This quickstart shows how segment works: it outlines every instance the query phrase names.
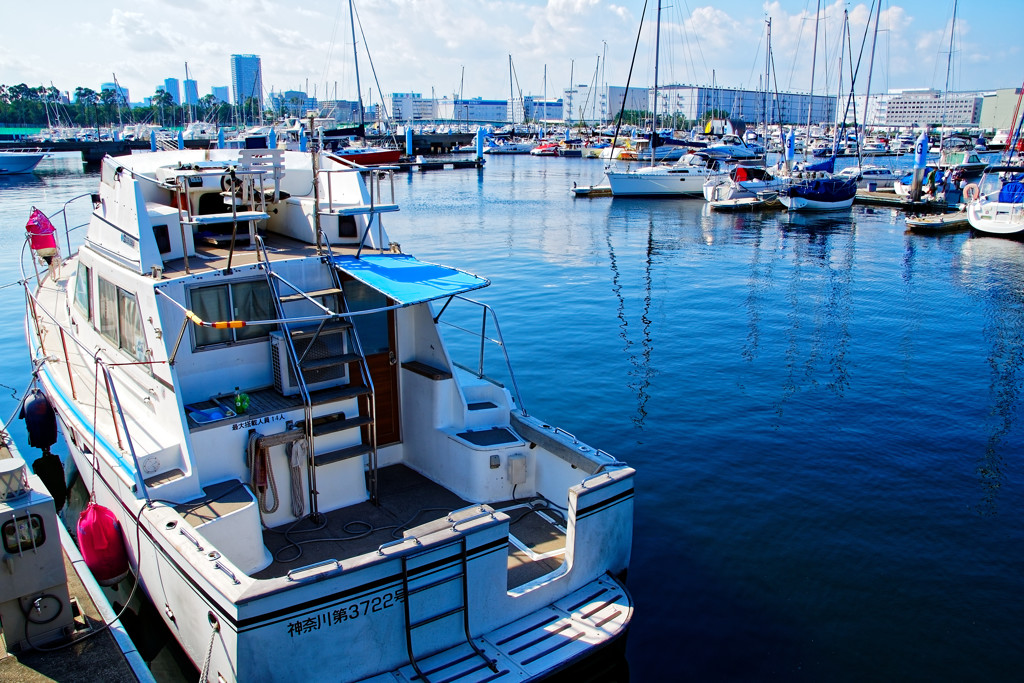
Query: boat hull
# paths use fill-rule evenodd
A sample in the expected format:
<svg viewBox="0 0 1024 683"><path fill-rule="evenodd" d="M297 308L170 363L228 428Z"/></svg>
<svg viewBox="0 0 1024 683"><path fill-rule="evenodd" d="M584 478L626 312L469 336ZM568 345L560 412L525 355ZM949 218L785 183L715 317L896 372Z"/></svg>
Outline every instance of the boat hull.
<svg viewBox="0 0 1024 683"><path fill-rule="evenodd" d="M683 168L656 166L643 168L633 171L609 171L607 174L612 196L653 197L696 197L703 196L704 186L708 173L706 169L696 168Z"/></svg>
<svg viewBox="0 0 1024 683"><path fill-rule="evenodd" d="M351 148L345 148L331 154L336 157L362 165L377 164L388 164L398 162L401 158L402 154L401 150L395 149L370 149L363 151Z"/></svg>
<svg viewBox="0 0 1024 683"><path fill-rule="evenodd" d="M987 234L1001 236L1024 236L1024 205L1001 202L983 201L973 201L967 205L967 218L971 227L976 231Z"/></svg>
<svg viewBox="0 0 1024 683"><path fill-rule="evenodd" d="M32 172L45 156L45 153L11 152L0 152L0 175L6 175L23 174Z"/></svg>
<svg viewBox="0 0 1024 683"><path fill-rule="evenodd" d="M785 208L790 211L823 211L842 210L850 208L854 201L854 196L848 199L835 201L823 201L801 196L788 196L780 194L779 199Z"/></svg>

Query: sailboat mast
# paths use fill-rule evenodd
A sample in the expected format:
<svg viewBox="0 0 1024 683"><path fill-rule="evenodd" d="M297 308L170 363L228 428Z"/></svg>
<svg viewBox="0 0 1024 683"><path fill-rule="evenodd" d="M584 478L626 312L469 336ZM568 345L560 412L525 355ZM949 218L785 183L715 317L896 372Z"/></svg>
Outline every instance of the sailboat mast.
<svg viewBox="0 0 1024 683"><path fill-rule="evenodd" d="M841 32L841 39L839 55L838 83L836 107L836 128L834 140L834 154L837 154L840 141L839 135L843 136L842 142L845 148L845 131L846 109L843 110L842 121L839 120L839 99L842 95L843 89L842 85L843 77L843 69L846 34L845 28L848 18L848 13L844 9L844 19L843 24L844 28Z"/></svg>
<svg viewBox="0 0 1024 683"><path fill-rule="evenodd" d="M814 41L812 55L812 67L810 83L807 123L805 131L804 156L806 161L808 144L810 138L810 129L812 121L814 82L818 37L818 33L820 21L820 10L821 0L818 0L816 8Z"/></svg>
<svg viewBox="0 0 1024 683"><path fill-rule="evenodd" d="M361 129L364 125L363 101L361 95L361 86L359 77L358 54L355 31L353 1L349 0L350 19L355 69L355 75L357 87L357 95L359 114L359 124Z"/></svg>
<svg viewBox="0 0 1024 683"><path fill-rule="evenodd" d="M509 53L510 90L509 107L510 109L508 117L510 123L515 124L515 104L513 84L512 59L512 55ZM514 127L513 132L514 134Z"/></svg>
<svg viewBox="0 0 1024 683"><path fill-rule="evenodd" d="M858 138L858 150L860 152L867 128L867 114L870 98L870 92L874 58L877 41L879 21L881 10L881 0L878 0L878 4L875 10L876 11L872 47L869 59L869 63L867 81L865 93L865 101L863 113L864 114L861 129L862 133Z"/></svg>
<svg viewBox="0 0 1024 683"><path fill-rule="evenodd" d="M769 144L769 115L768 108L770 85L771 53L771 18L766 18L766 46L765 69L764 94L763 102L764 102L764 142L766 149Z"/></svg>
<svg viewBox="0 0 1024 683"><path fill-rule="evenodd" d="M658 0L656 19L655 61L654 66L653 98L652 109L651 152L651 166L655 166L655 154L657 138L657 111L658 89L658 72L660 40L660 27L661 7L660 0Z"/></svg>
<svg viewBox="0 0 1024 683"><path fill-rule="evenodd" d="M945 88L943 99L944 101L942 110L940 132L940 153L941 155L946 121L946 111L948 107L948 98L954 43L954 38L957 9L957 1L954 0L950 35L949 52L947 58L947 68Z"/></svg>

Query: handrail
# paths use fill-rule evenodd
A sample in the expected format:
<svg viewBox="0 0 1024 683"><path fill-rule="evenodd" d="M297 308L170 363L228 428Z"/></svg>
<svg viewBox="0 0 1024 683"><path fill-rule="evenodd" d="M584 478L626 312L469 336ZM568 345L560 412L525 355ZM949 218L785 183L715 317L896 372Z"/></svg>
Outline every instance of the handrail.
<svg viewBox="0 0 1024 683"><path fill-rule="evenodd" d="M314 563L301 567L289 570L286 575L286 579L290 581L295 581L300 580L293 577L293 575L318 568L322 566L326 566L333 563L335 565L335 569L340 568L342 565L340 561L334 558L329 558L329 559Z"/></svg>
<svg viewBox="0 0 1024 683"><path fill-rule="evenodd" d="M378 481L379 477L378 466L377 399L375 388L367 359L356 326L353 320L350 335L354 348L359 358L359 364L365 385L369 392L369 399L367 403L370 421L369 431L370 443L370 492L371 500L376 504L378 500ZM321 231L321 236L326 247L326 254L324 258L331 271L332 280L341 292L340 300L343 313L350 313L344 291L339 275L340 271L334 259L333 249L325 232Z"/></svg>
<svg viewBox="0 0 1024 683"><path fill-rule="evenodd" d="M99 357L99 351L94 352L83 344L77 337L68 330L39 302L37 297L29 290L27 280L22 280L26 295L32 309L32 326L26 325L26 336L31 334L30 327L34 327L41 349L45 354L38 315L42 312L61 333L62 341L68 337L82 350L94 360L97 372L102 368L114 427L118 440L118 449L125 450L118 431L118 422L121 425L135 472L129 472L120 458L115 458L115 462L122 466L131 477L134 485L141 488L148 505L151 501L148 490L142 477L142 471L128 427L127 420L121 404L110 368L122 366L150 366L168 361L143 361L128 363L108 363ZM67 355L67 348L64 344L65 360L70 373L70 359ZM97 424L92 424L94 436L98 431ZM99 398L94 395L93 400Z"/></svg>
<svg viewBox="0 0 1024 683"><path fill-rule="evenodd" d="M484 510L479 513L470 517L452 522L450 529L453 531L457 531L457 527L461 524L473 521L486 517L494 518L495 511L491 510Z"/></svg>
<svg viewBox="0 0 1024 683"><path fill-rule="evenodd" d="M407 536L403 538L381 544L378 548L377 553L382 556L385 555L384 549L399 545L410 541L418 546L422 546L422 542L415 536Z"/></svg>
<svg viewBox="0 0 1024 683"><path fill-rule="evenodd" d="M456 298L481 308L481 328L479 333L480 341L480 349L478 363L478 369L475 374L480 379L486 379L495 383L498 383L484 373L484 365L485 343L489 341L495 344L501 348L507 370L509 374L516 403L524 416L529 416L522 399L518 385L496 315L492 308L488 305L460 295L456 295L451 297L434 319L435 324L441 323L472 335L477 335L477 333L447 321L442 321L441 317L447 309L450 302ZM488 314L494 327L496 338L488 337L486 328L487 324Z"/></svg>
<svg viewBox="0 0 1024 683"><path fill-rule="evenodd" d="M179 533L184 536L192 543L196 546L198 552L203 552L204 548L199 542L196 538L186 531L183 527L179 527Z"/></svg>

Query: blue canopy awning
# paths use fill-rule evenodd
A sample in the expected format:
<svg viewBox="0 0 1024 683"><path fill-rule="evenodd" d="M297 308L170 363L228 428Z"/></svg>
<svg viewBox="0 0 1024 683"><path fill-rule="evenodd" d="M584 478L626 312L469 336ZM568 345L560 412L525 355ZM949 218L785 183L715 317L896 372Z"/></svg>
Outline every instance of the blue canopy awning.
<svg viewBox="0 0 1024 683"><path fill-rule="evenodd" d="M336 257L335 262L338 268L355 279L382 293L402 306L408 306L460 294L485 287L490 284L488 280L454 268L424 262L406 254L369 254L359 257Z"/></svg>

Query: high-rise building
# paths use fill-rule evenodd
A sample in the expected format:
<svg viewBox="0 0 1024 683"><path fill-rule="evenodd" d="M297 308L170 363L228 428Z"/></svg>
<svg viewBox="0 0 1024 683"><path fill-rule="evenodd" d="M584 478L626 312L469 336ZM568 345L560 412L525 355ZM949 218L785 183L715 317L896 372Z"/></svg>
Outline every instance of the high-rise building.
<svg viewBox="0 0 1024 683"><path fill-rule="evenodd" d="M211 86L211 95L219 102L229 102L229 90L228 86Z"/></svg>
<svg viewBox="0 0 1024 683"><path fill-rule="evenodd" d="M244 105L251 97L261 103L263 90L261 67L261 61L258 55L236 55L231 55L232 96L234 105Z"/></svg>
<svg viewBox="0 0 1024 683"><path fill-rule="evenodd" d="M184 87L184 100L186 105L198 105L198 93L197 82L193 79L185 79L183 83Z"/></svg>
<svg viewBox="0 0 1024 683"><path fill-rule="evenodd" d="M130 101L129 98L129 94L127 89L112 82L108 82L100 84L100 94L104 91L110 91L117 94L117 103L123 105L128 105Z"/></svg>
<svg viewBox="0 0 1024 683"><path fill-rule="evenodd" d="M164 82L164 91L170 94L173 100L174 104L181 104L181 97L179 81L175 78L167 78Z"/></svg>

